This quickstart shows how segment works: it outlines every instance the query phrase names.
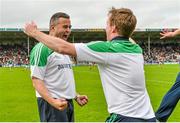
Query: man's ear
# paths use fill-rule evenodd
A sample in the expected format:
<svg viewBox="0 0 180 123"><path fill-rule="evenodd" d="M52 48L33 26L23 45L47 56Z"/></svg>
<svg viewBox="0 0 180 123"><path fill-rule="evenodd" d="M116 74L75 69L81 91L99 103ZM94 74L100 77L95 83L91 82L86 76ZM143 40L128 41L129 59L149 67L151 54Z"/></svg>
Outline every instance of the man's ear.
<svg viewBox="0 0 180 123"><path fill-rule="evenodd" d="M112 33L117 33L117 30L115 25L114 25L110 28L112 29Z"/></svg>
<svg viewBox="0 0 180 123"><path fill-rule="evenodd" d="M54 30L55 26L51 25L50 27L50 31Z"/></svg>

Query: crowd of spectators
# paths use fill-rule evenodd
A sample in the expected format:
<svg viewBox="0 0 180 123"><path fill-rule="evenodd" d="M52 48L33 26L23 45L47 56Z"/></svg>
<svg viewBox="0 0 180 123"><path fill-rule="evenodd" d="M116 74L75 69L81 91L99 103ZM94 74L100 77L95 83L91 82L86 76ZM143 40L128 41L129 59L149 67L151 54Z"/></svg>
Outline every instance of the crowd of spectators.
<svg viewBox="0 0 180 123"><path fill-rule="evenodd" d="M19 45L15 44L17 45L0 45L0 64L1 68L3 66L7 67L8 66L18 66L27 65L29 64L28 53L27 55L27 50L23 45Z"/></svg>
<svg viewBox="0 0 180 123"><path fill-rule="evenodd" d="M144 56L145 64L151 64L168 63L176 63L180 61L180 44L151 44L150 49L149 51L148 48L147 44L141 44L141 48L142 46ZM0 66L20 66L27 65L29 64L29 60L27 51L28 51L26 47L22 45L17 44L15 45L0 45Z"/></svg>
<svg viewBox="0 0 180 123"><path fill-rule="evenodd" d="M143 45L141 46L143 49L145 63L155 64L172 63L176 63L180 61L180 44L151 44L150 46L150 50L149 50L147 45Z"/></svg>

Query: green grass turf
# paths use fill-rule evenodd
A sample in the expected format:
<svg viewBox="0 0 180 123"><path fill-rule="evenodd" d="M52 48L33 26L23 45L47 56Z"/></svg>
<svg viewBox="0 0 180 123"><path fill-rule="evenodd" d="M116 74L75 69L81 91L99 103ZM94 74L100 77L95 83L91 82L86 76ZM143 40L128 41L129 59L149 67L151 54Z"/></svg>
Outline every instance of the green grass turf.
<svg viewBox="0 0 180 123"><path fill-rule="evenodd" d="M39 121L35 94L29 75L31 73L23 68L14 68L11 70L8 68L0 68L0 122L4 122L9 121L9 122L16 121L26 122L35 121ZM75 108L75 120L78 121L96 121L94 122L104 121L108 115L106 104L97 68L93 67L90 71L89 67L82 66L80 67L75 67L74 69L76 84L77 92L88 95L89 101L88 105L81 107L74 102ZM160 104L161 100L164 95L174 83L176 76L179 70L178 65L161 65L163 66L155 65L147 65L145 67L146 83L147 87L151 100L154 110L156 110ZM180 111L180 107L179 102L169 120L170 121L175 121L180 122L180 116L179 118Z"/></svg>
<svg viewBox="0 0 180 123"><path fill-rule="evenodd" d="M160 104L163 97L166 93L171 87L174 83L178 73L180 70L179 65L160 65L162 66L156 65L147 65L145 68L146 83L148 92L154 109L154 111L156 111ZM168 121L171 122L176 122L174 121L180 122L180 103L178 103L175 109L171 115Z"/></svg>
<svg viewBox="0 0 180 123"><path fill-rule="evenodd" d="M27 122L25 121L30 121L35 122L33 121L38 121L38 114L36 105L36 101L34 89L33 89L29 74L30 74L29 70L27 70L23 68L13 68L11 71L10 68L0 68L0 121L7 121L11 122L14 121L22 121Z"/></svg>

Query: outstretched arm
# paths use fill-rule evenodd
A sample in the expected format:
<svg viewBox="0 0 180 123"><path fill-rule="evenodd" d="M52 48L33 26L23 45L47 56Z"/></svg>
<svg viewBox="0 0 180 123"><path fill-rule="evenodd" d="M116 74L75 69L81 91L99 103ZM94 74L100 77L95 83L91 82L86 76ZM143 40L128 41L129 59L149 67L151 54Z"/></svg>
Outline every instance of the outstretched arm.
<svg viewBox="0 0 180 123"><path fill-rule="evenodd" d="M175 30L177 31L171 32L167 32L165 31L159 34L161 35L160 39L168 38L169 37L173 37L179 35L180 35L180 29Z"/></svg>
<svg viewBox="0 0 180 123"><path fill-rule="evenodd" d="M24 32L29 36L34 38L38 41L41 42L53 50L59 53L64 54L70 55L72 56L76 56L76 52L75 47L73 44L66 41L62 39L51 36L39 31L37 28L37 25L33 22L29 23L26 23L25 27L25 31Z"/></svg>

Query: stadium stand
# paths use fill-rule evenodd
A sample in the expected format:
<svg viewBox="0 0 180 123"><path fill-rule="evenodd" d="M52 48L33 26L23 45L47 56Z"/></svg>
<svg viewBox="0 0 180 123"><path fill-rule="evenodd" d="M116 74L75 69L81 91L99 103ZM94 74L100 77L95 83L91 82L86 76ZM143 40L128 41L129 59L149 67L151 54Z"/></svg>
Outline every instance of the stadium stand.
<svg viewBox="0 0 180 123"><path fill-rule="evenodd" d="M178 44L151 44L151 46L150 55L148 52L148 48L146 46L142 45L141 47L143 48L144 52L144 59L146 64L156 64L163 63L161 64L166 63L178 63L179 59L180 52L180 48Z"/></svg>
<svg viewBox="0 0 180 123"><path fill-rule="evenodd" d="M178 62L180 58L180 36L178 36L172 39L166 39L166 41L163 41L159 39L159 33L164 29L136 29L136 30L132 37L142 48L144 53L145 64L157 64L162 63L167 64L178 63ZM28 37L23 33L23 29L15 28L0 28L0 67L17 66L24 66L28 65L29 62L28 57L32 47L37 43L35 40ZM72 29L72 32L70 36L69 41L76 43L77 42L87 42L91 41L102 40L100 41L106 40L105 30L103 29ZM48 29L40 29L43 31L47 33L48 33ZM171 30L176 30L174 29L168 29ZM29 41L29 40L33 40L34 41ZM81 64L85 64L87 63L83 63Z"/></svg>

